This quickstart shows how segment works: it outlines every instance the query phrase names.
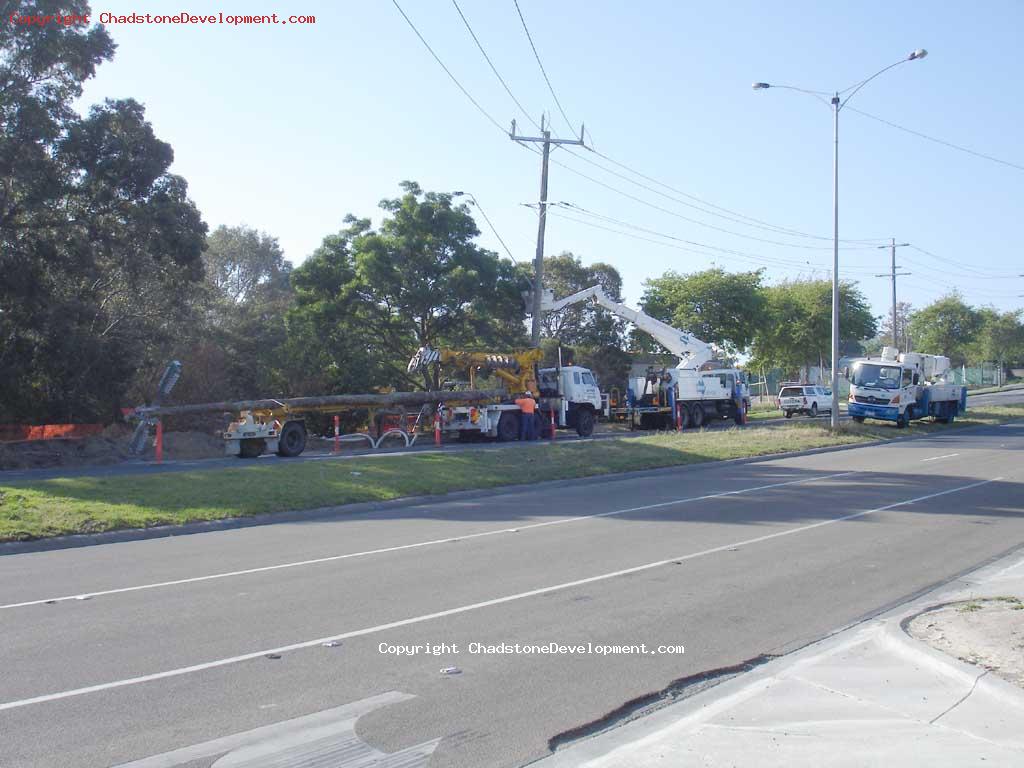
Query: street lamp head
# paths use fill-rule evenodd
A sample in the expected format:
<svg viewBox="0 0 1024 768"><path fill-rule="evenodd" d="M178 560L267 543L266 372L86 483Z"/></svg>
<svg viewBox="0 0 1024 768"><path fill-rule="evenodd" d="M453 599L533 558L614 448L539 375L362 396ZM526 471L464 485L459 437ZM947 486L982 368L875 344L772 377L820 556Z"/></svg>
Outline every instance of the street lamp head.
<svg viewBox="0 0 1024 768"><path fill-rule="evenodd" d="M923 49L918 49L910 53L908 57L910 61L924 58L928 54L927 50L922 48Z"/></svg>
<svg viewBox="0 0 1024 768"><path fill-rule="evenodd" d="M755 90L759 90L766 89L770 88L770 84L763 82L754 82L751 87Z"/></svg>

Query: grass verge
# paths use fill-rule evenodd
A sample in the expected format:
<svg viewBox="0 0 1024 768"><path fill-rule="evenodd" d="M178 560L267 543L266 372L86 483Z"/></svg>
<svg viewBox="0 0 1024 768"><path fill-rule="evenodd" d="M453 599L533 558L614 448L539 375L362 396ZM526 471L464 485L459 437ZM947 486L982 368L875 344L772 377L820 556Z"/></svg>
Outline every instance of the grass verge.
<svg viewBox="0 0 1024 768"><path fill-rule="evenodd" d="M951 427L921 421L900 432L887 423L847 424L834 434L817 422L677 433L579 443L559 443L509 448L499 451L369 456L348 460L331 460L149 475L69 478L0 484L0 541L24 540L61 535L221 519L500 486L519 483L583 477L882 440L973 425L992 424L1024 417L1024 405L977 409Z"/></svg>

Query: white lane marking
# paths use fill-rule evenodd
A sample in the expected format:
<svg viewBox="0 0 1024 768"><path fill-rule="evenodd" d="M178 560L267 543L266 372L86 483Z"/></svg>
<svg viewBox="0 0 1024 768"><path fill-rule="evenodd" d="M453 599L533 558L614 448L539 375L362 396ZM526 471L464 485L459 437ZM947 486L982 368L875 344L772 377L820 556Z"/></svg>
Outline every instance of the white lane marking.
<svg viewBox="0 0 1024 768"><path fill-rule="evenodd" d="M801 479L691 497L685 497L668 501L593 514L480 532L338 555L186 578L72 595L68 595L0 605L0 610L82 599L193 583L324 563L424 547L461 540L465 540L544 527L625 514L657 508L755 492L775 488L852 475L857 472L843 472Z"/></svg>
<svg viewBox="0 0 1024 768"><path fill-rule="evenodd" d="M394 753L386 754L370 747L355 734L355 726L360 717L379 708L416 698L409 694L392 691L342 706L177 749L119 765L115 768L178 768L185 764L217 757L215 767L246 766L250 768L287 765L329 765L338 768L374 765L378 768L424 766L440 742L439 738Z"/></svg>
<svg viewBox="0 0 1024 768"><path fill-rule="evenodd" d="M425 622L567 589L643 572L660 567L811 530L986 485L1004 479L997 477L991 479L908 499L872 509L825 520L654 562L522 592L422 615L273 648L140 676L18 700L0 703L0 711L79 696L198 672L264 657L268 654L280 654L313 647L332 640L340 641Z"/></svg>
<svg viewBox="0 0 1024 768"><path fill-rule="evenodd" d="M948 458L955 457L961 455L958 453L952 453L948 454L922 459L919 461L923 462L928 462Z"/></svg>

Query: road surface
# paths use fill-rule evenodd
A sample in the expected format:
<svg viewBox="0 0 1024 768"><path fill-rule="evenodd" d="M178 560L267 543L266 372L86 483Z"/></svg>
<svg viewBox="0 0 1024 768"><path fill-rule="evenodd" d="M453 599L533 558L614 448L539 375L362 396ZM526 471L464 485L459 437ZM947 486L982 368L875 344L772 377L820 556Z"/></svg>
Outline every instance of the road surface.
<svg viewBox="0 0 1024 768"><path fill-rule="evenodd" d="M0 470L0 481L41 480L63 477L90 477L145 474L231 468L238 467L240 461L237 457L166 461L161 464L139 460L110 465L67 467L19 470ZM428 435L420 437L413 448L394 448L379 450L348 450L338 455L309 449L299 457L284 459L272 454L264 455L258 459L262 466L279 462L292 463L307 461L344 460L366 455L391 456L412 452L504 450L519 443L476 442L472 443L447 442L438 450ZM1000 405L1024 402L1024 388L969 397L969 406ZM645 432L613 431L596 433L589 438L580 438L571 431L558 432L557 440L577 442L591 440L612 439L649 434ZM750 421L751 426L771 426L803 421L809 417L795 416L790 421L782 417ZM732 428L732 420L718 420L706 423L705 428ZM816 418L822 421L828 421L827 413ZM847 420L844 409L842 419Z"/></svg>
<svg viewBox="0 0 1024 768"><path fill-rule="evenodd" d="M613 722L624 703L672 686L674 681L792 650L1024 543L1024 422L847 450L737 464L718 464L437 500L316 520L0 557L0 727L4 766L216 768L324 764L339 768L368 764L443 767L522 766L548 753L549 741L598 721ZM583 646L683 646L684 653L470 653L472 642L498 652L516 644Z"/></svg>

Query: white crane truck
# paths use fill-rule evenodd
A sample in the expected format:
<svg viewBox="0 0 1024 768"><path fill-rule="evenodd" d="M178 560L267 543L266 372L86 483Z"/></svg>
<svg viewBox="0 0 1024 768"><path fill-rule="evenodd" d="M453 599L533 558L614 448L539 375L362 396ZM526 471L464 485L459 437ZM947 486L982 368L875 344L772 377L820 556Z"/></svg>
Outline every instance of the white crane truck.
<svg viewBox="0 0 1024 768"><path fill-rule="evenodd" d="M555 311L576 303L591 301L617 316L627 320L651 336L679 359L678 367L660 370L650 369L645 377L637 377L629 382L625 407L612 408L614 414L638 420L640 426L647 428L672 428L678 422L681 428L702 426L709 418L733 418L737 424L742 423L742 415L735 399L735 387L739 382L743 408L748 409L751 401L743 372L732 368L702 368L715 356L712 347L694 336L648 315L609 298L598 284L557 301L547 291L542 298L542 310Z"/></svg>
<svg viewBox="0 0 1024 768"><path fill-rule="evenodd" d="M850 383L848 413L855 422L862 423L867 418L894 421L899 428L906 427L910 421L930 416L939 422L950 423L966 410L967 387L947 382L946 376L950 368L949 357L909 352L900 354L895 347L884 347L880 358L859 358L850 361L843 373Z"/></svg>

